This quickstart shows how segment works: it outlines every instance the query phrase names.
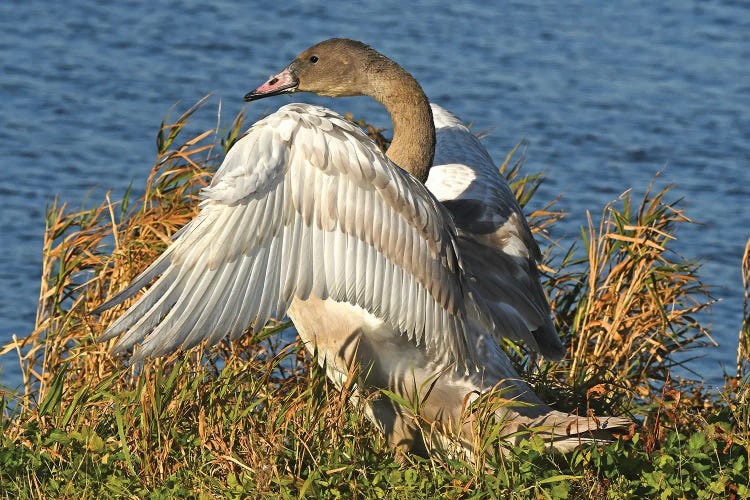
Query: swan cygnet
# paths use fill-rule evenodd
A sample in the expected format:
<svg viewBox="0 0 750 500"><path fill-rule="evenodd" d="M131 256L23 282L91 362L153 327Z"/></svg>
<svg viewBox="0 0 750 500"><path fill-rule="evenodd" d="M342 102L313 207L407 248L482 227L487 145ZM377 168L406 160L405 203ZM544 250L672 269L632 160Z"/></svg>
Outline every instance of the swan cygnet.
<svg viewBox="0 0 750 500"><path fill-rule="evenodd" d="M258 332L272 315L291 317L305 346L317 355L332 382L342 388L354 365L360 373L351 397L361 399L365 413L396 448L421 453L460 453L472 460L477 449L477 413L468 409L481 395L492 393L509 402L492 410L509 443L521 440L519 430L531 429L554 449L565 453L584 442L611 438L610 431L631 425L629 419L617 417L583 417L557 412L542 402L518 375L498 342L501 337L523 342L550 359L560 359L564 354L536 268L540 253L519 205L483 146L460 120L436 104L431 105L418 82L396 63L359 41L332 38L306 49L282 71L245 96L247 102L285 93L308 92L331 97L367 95L381 103L391 115L394 137L385 155L358 127L327 108L305 104L289 104L251 126L247 133L231 148L208 188L203 189L199 212L158 259L125 289L97 310L116 306L153 281L146 293L105 330L101 341L123 334L114 349L121 352L141 343L132 358L140 359L244 334L249 325ZM417 407L418 415L377 391L391 391Z"/></svg>

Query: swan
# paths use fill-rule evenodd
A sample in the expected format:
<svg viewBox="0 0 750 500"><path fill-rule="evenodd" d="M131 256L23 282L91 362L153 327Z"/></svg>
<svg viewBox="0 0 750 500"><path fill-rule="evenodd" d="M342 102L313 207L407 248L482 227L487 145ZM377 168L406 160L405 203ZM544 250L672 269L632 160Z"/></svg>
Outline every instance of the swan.
<svg viewBox="0 0 750 500"><path fill-rule="evenodd" d="M537 271L539 250L515 197L479 141L456 116L428 101L419 83L400 66L362 42L332 38L306 49L279 73L245 96L246 102L286 93L309 92L329 97L368 95L382 104L392 117L393 139L385 155L359 128L329 109L309 104L291 103L252 125L229 151L209 186L202 191L199 214L178 232L171 245L125 289L97 309L97 313L123 302L154 281L146 292L102 333L102 342L122 335L112 352L126 351L140 342L132 357L133 361L244 334L249 325L257 333L272 315L291 317L306 348L316 353L330 380L341 389L356 366L360 371L351 398L361 399L365 413L398 452L459 453L474 461L477 451L477 413L466 410L484 394L500 394L507 403L492 409L510 443L520 440L518 431L530 427L554 449L565 453L583 442L610 437L609 431L631 424L621 417L581 417L556 411L542 402L516 372L497 341L503 337L523 342L550 359L560 359L564 354ZM410 404L398 404L381 390L389 391Z"/></svg>

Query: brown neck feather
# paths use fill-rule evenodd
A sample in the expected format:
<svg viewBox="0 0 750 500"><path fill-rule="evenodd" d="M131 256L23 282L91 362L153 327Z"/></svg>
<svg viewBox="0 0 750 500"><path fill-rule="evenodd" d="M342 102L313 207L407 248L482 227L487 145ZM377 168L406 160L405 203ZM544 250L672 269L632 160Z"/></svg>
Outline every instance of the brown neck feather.
<svg viewBox="0 0 750 500"><path fill-rule="evenodd" d="M419 84L408 72L392 61L383 56L370 72L370 95L381 103L390 114L393 124L393 138L390 146L386 153L392 161L424 183L427 178L433 160L436 140L432 113L428 100Z"/></svg>

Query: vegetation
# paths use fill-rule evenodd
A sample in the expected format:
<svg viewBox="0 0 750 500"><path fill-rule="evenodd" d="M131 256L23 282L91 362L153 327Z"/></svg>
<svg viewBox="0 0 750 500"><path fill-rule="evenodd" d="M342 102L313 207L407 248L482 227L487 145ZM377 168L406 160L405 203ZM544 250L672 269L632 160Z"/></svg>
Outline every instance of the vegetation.
<svg viewBox="0 0 750 500"><path fill-rule="evenodd" d="M534 437L507 451L489 428L485 467L476 468L466 462L406 457L402 464L356 407L329 384L315 361L296 343L289 322L273 322L257 335L131 366L94 340L123 307L93 318L89 312L135 277L169 244L169 238L196 213L197 195L243 128L242 114L219 135L210 130L179 143L194 107L172 122L162 123L157 139L158 156L141 197L133 201L128 191L121 201L78 211L55 204L48 209L41 290L35 331L2 347L2 355L18 356L23 367L23 387L18 391L0 391L0 497L132 497L215 496L265 498L742 498L750 496L750 379L747 356L750 349L750 308L746 299L736 377L729 377L721 393L706 392L699 383L673 379L670 372L678 363L676 355L710 342L709 332L694 318L713 301L698 277L699 267L669 249L679 225L690 223L668 189L649 191L640 202L626 193L583 227L580 241L569 248L547 247L543 268L559 327L570 349L563 362L542 365L520 345L506 345L514 361L543 397L559 409L630 415L636 423L629 434L612 443L586 446L567 456L550 455ZM523 173L523 146L510 153L502 167L523 205L533 197L542 177ZM552 204L529 215L539 236L563 216ZM750 292L750 240L743 264L747 297ZM385 145L379 130L368 128Z"/></svg>

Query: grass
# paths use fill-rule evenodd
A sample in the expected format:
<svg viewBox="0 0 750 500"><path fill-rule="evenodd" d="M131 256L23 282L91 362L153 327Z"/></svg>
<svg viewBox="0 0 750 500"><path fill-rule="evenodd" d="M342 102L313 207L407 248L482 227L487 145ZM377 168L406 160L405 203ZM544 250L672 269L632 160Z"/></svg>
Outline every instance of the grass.
<svg viewBox="0 0 750 500"><path fill-rule="evenodd" d="M196 214L197 195L244 127L242 114L219 133L209 130L183 141L187 122L202 102L173 121L163 121L157 136L157 159L139 199L126 192L120 201L80 210L54 204L49 207L44 243L43 276L35 331L2 347L2 355L17 356L23 368L23 386L17 391L0 391L0 495L9 498L68 497L407 498L740 498L750 496L750 376L748 370L750 307L746 299L737 373L720 392L707 392L698 383L671 378L677 355L711 342L709 332L694 319L696 313L710 307L713 300L699 279L699 266L674 253L669 247L681 224L691 224L668 188L649 192L638 202L627 192L582 227L580 240L568 248L547 244L542 268L558 323L568 347L568 356L559 363L540 365L534 355L511 343L506 346L515 363L543 397L559 409L629 414L639 423L630 434L611 444L584 447L565 457L548 454L533 436L503 455L491 424L484 432L488 468L477 469L462 461L407 457L402 464L357 408L329 384L315 361L296 343L288 322L272 322L260 334L131 366L94 340L123 309L118 308L95 319L89 312L127 284L169 244L169 237ZM525 172L522 144L510 153L501 168L524 206L532 200L542 176ZM563 216L553 203L529 215L539 239ZM748 294L750 240L742 267ZM382 131L368 128L385 145Z"/></svg>

